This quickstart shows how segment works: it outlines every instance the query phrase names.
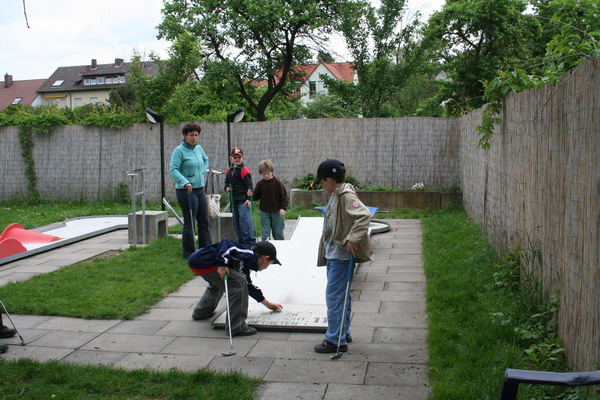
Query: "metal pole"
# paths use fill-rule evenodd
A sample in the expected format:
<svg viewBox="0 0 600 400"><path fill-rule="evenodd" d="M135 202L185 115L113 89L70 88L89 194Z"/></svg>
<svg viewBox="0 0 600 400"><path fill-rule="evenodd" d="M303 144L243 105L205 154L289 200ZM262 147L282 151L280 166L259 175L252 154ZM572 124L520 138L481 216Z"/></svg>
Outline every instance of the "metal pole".
<svg viewBox="0 0 600 400"><path fill-rule="evenodd" d="M228 168L230 164L229 155L229 154L231 150L231 141L230 126L230 122L228 117L227 124L227 146L228 146L226 154L227 154L227 161L226 168Z"/></svg>
<svg viewBox="0 0 600 400"><path fill-rule="evenodd" d="M165 212L165 206L163 200L165 197L165 181L164 158L164 124L161 119L160 126L160 146L161 168L161 210Z"/></svg>

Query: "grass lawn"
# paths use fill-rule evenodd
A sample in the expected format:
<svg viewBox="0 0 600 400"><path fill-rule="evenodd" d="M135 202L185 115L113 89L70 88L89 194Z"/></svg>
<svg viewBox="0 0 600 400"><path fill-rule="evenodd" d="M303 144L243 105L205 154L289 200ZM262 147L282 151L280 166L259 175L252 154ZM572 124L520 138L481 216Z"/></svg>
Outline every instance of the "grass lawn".
<svg viewBox="0 0 600 400"><path fill-rule="evenodd" d="M246 377L238 373L221 373L203 370L190 373L173 370L166 372L158 372L147 370L126 371L102 366L83 366L53 361L42 363L24 359L12 362L3 362L0 356L0 399L38 400L43 399L69 400L76 399L108 399L154 399L158 400L193 399L228 400L232 399L251 400L260 381Z"/></svg>

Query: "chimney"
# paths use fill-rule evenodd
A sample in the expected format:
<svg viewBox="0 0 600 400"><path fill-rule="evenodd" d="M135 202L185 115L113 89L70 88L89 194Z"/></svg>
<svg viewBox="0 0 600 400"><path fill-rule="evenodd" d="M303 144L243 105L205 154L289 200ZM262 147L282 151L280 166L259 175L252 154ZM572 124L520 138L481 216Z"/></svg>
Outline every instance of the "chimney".
<svg viewBox="0 0 600 400"><path fill-rule="evenodd" d="M11 86L13 82L13 76L6 73L4 77L4 87L7 88Z"/></svg>
<svg viewBox="0 0 600 400"><path fill-rule="evenodd" d="M116 58L115 61L115 67L120 67L124 64L124 60L121 58Z"/></svg>
<svg viewBox="0 0 600 400"><path fill-rule="evenodd" d="M91 62L91 69L96 69L97 67L97 61L96 59L92 59Z"/></svg>

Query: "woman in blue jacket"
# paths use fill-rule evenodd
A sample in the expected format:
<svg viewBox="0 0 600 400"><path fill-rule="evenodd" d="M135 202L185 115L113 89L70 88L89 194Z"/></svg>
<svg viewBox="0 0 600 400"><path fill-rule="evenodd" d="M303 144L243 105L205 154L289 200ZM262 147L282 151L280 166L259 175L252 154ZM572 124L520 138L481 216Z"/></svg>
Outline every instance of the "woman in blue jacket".
<svg viewBox="0 0 600 400"><path fill-rule="evenodd" d="M204 190L204 178L209 165L209 159L198 142L201 131L200 124L188 123L182 128L183 142L173 150L170 163L170 174L176 184L176 197L184 217L184 223L182 236L183 258L187 259L195 250L194 224L196 219L198 226L198 239L200 248L212 244L209 229L208 203Z"/></svg>

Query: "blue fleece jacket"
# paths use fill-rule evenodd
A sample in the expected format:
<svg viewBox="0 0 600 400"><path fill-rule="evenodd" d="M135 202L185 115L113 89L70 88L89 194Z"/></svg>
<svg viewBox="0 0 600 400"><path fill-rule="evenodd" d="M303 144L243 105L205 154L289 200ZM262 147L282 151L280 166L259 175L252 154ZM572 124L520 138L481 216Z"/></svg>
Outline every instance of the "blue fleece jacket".
<svg viewBox="0 0 600 400"><path fill-rule="evenodd" d="M205 173L209 166L209 159L200 145L191 146L184 141L172 151L170 163L170 174L175 183L176 189L184 189L186 184L190 183L194 189L203 188L205 183L204 178Z"/></svg>

